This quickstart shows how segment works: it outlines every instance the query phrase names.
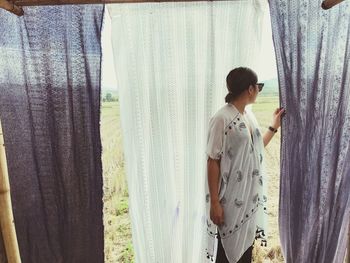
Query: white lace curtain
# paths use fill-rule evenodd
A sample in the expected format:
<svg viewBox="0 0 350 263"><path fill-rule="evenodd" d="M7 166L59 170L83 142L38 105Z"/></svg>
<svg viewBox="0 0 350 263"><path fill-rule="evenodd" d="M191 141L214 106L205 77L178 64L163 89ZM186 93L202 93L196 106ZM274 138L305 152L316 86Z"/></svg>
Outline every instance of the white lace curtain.
<svg viewBox="0 0 350 263"><path fill-rule="evenodd" d="M112 32L114 57L121 107L121 117L130 201L133 241L137 262L148 263L161 262L203 262L204 218L204 181L206 174L205 148L208 122L212 114L223 104L226 93L225 78L229 70L237 66L256 67L263 15L265 8L265 2L260 0L178 3L152 3L112 5L108 7L112 20Z"/></svg>

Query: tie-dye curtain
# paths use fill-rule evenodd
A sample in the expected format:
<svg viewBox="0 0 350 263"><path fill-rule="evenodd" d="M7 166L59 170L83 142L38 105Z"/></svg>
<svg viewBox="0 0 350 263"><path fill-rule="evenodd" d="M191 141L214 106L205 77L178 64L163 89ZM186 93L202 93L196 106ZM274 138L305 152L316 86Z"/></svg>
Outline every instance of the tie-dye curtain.
<svg viewBox="0 0 350 263"><path fill-rule="evenodd" d="M241 0L233 1L174 3L155 3L112 5L108 6L112 20L112 32L114 55L121 107L121 117L129 191L133 241L137 263L178 262L204 263L206 255L203 245L206 229L204 205L206 200L204 191L206 171L206 160L205 151L209 119L216 110L224 104L224 98L227 93L225 79L229 71L236 66L249 66L255 69L261 33L264 0Z"/></svg>
<svg viewBox="0 0 350 263"><path fill-rule="evenodd" d="M19 18L5 11L0 11L0 118L3 125L9 172L13 210L21 258L23 263L99 263L103 261L102 184L100 135L99 126L101 45L100 40L104 5L86 6L42 7L26 8L24 17Z"/></svg>
<svg viewBox="0 0 350 263"><path fill-rule="evenodd" d="M350 157L350 74L349 66L350 54L350 2L346 1L327 11L321 9L321 0L271 0L270 5L273 35L276 53L282 105L286 108L287 114L284 120L281 159L281 181L280 214L279 220L281 240L284 256L287 263L338 263L343 262L346 246L349 221Z"/></svg>

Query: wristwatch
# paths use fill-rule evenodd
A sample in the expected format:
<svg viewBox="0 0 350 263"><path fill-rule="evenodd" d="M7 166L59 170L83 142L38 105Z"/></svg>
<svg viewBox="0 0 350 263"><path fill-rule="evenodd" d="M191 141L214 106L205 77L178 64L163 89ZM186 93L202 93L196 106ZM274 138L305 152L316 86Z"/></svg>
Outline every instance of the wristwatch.
<svg viewBox="0 0 350 263"><path fill-rule="evenodd" d="M277 133L278 129L276 129L271 126L269 126L268 129L273 132L276 133Z"/></svg>

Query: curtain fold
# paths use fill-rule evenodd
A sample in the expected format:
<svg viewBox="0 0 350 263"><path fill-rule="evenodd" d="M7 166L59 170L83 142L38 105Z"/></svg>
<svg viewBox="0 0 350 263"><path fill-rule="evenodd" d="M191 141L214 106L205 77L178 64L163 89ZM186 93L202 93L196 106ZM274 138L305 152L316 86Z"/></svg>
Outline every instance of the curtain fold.
<svg viewBox="0 0 350 263"><path fill-rule="evenodd" d="M225 79L229 71L236 66L246 66L255 67L261 36L261 24L264 8L263 1L242 0L234 1L177 3L153 3L112 5L108 7L112 20L112 33L114 56L121 108L121 118L130 201L133 240L137 262L147 263L162 262L204 262L205 251L203 246L205 229L205 196L204 191L206 171L205 151L208 122L213 113L224 104L224 98L226 94Z"/></svg>
<svg viewBox="0 0 350 263"><path fill-rule="evenodd" d="M103 262L102 184L101 151L99 125L101 48L100 41L102 20L104 7L100 5L76 6L36 7L26 8L24 17L19 18L0 9L0 116L3 126L7 153L13 210L20 252L23 263L68 263Z"/></svg>
<svg viewBox="0 0 350 263"><path fill-rule="evenodd" d="M350 153L350 73L349 69L350 49L350 3L346 1L327 11L320 9L321 1L316 0L270 1L271 20L278 67L281 101L287 112L283 125L283 135L281 157L281 181L279 226L283 251L286 262L314 263L336 263L343 262L345 252L349 221Z"/></svg>

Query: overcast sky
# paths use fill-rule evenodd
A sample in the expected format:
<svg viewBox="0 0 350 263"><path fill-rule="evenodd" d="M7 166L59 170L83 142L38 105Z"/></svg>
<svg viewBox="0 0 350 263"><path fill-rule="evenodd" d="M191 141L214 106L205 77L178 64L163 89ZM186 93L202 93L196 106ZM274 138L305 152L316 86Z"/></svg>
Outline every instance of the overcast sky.
<svg viewBox="0 0 350 263"><path fill-rule="evenodd" d="M113 56L111 36L111 21L108 10L106 7L104 23L102 33L102 51L103 55L102 64L102 89L117 89L115 74L114 62L113 61Z"/></svg>
<svg viewBox="0 0 350 263"><path fill-rule="evenodd" d="M117 89L117 85L115 75L115 70L113 60L113 54L111 40L111 21L107 7L106 9L103 29L102 32L102 50L103 54L102 65L102 89ZM259 81L266 80L273 78L276 78L277 74L275 60L275 58L272 41L270 19L268 11L266 11L265 19L263 29L263 35L261 45L262 50L260 60L262 66L258 69L256 69L259 76Z"/></svg>

